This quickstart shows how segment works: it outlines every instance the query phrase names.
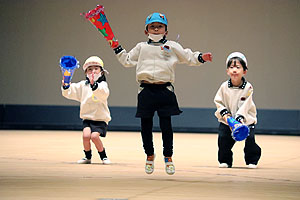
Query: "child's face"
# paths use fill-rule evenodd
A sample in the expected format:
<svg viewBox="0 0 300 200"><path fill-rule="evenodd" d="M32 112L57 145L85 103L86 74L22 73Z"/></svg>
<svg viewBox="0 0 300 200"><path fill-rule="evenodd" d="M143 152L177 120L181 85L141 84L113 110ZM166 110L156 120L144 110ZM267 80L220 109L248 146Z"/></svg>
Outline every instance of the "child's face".
<svg viewBox="0 0 300 200"><path fill-rule="evenodd" d="M95 65L96 66L92 65L94 66L89 66L86 71L86 73L87 75L92 74L99 74L101 72L101 68L100 67Z"/></svg>
<svg viewBox="0 0 300 200"><path fill-rule="evenodd" d="M148 35L148 33L153 34L162 34L167 35L168 31L166 31L166 27L165 24L163 24L159 22L154 22L148 25L148 30L149 31L145 30L145 34Z"/></svg>
<svg viewBox="0 0 300 200"><path fill-rule="evenodd" d="M236 59L234 59L231 64L227 69L227 75L229 75L234 86L239 86L241 83L242 78L245 74L246 76L247 71L243 69L243 68L240 62Z"/></svg>

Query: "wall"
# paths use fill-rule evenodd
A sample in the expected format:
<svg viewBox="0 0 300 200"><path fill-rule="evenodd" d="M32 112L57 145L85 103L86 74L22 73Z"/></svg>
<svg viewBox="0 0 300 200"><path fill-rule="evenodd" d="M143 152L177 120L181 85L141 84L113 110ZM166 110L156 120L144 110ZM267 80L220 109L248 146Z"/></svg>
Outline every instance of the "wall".
<svg viewBox="0 0 300 200"><path fill-rule="evenodd" d="M155 11L165 13L169 21L169 39L174 40L180 35L179 41L184 47L205 52L212 51L214 58L213 62L199 67L177 66L175 89L181 108L214 108L213 99L216 92L221 83L228 78L225 72L225 62L227 55L233 51L240 51L246 54L249 64L249 70L246 78L254 85L254 99L258 109L275 110L287 110L296 111L300 110L299 98L300 94L300 68L298 60L300 56L299 25L299 0L213 0L209 1L195 0L166 0L162 1L158 0L147 1L143 0L89 0L85 1L79 0L0 0L0 23L1 27L0 38L1 47L0 54L0 105L43 105L47 106L78 105L77 103L64 99L60 92L61 74L58 63L60 57L64 55L74 55L82 64L89 55L98 55L104 60L106 69L110 71L108 81L111 92L109 103L111 107L134 107L136 103L137 84L135 80L135 68L126 69L119 64L108 44L96 29L79 14L88 11L100 3L104 5L106 14L116 36L125 49L130 50L138 42L147 40L144 34L144 21L147 15ZM77 82L85 77L81 68L74 73L73 81Z"/></svg>

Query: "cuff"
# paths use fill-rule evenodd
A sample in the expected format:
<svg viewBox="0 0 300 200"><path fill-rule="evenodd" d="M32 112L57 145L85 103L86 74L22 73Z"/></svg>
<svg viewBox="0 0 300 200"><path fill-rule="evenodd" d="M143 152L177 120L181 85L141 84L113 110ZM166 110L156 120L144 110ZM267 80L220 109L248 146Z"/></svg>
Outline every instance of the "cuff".
<svg viewBox="0 0 300 200"><path fill-rule="evenodd" d="M239 115L240 116L236 117L236 120L239 122L243 122L241 121L245 119L244 116L240 115Z"/></svg>
<svg viewBox="0 0 300 200"><path fill-rule="evenodd" d="M227 114L231 114L230 113L227 109L224 109L220 111L221 116L223 117Z"/></svg>
<svg viewBox="0 0 300 200"><path fill-rule="evenodd" d="M119 45L119 46L113 49L115 53L115 54L119 54L123 49L121 45Z"/></svg>
<svg viewBox="0 0 300 200"><path fill-rule="evenodd" d="M201 52L198 56L198 61L202 63L205 63L206 62L202 57L203 54Z"/></svg>
<svg viewBox="0 0 300 200"><path fill-rule="evenodd" d="M64 85L61 87L65 90L66 90L71 86L69 85Z"/></svg>

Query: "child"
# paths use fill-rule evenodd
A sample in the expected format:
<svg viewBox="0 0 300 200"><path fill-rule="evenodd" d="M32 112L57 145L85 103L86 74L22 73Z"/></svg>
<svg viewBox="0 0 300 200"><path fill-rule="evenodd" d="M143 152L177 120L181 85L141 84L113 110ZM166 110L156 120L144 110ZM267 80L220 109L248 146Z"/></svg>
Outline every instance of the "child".
<svg viewBox="0 0 300 200"><path fill-rule="evenodd" d="M189 65L199 65L207 61L211 61L212 57L211 53L207 53L193 52L189 49L184 49L181 45L176 42L167 40L166 37L168 33L167 29L168 23L166 16L160 13L153 13L146 18L145 27L145 35L150 39L146 42L139 42L132 50L128 52L120 46L114 49L116 55L120 63L126 67L136 67L136 78L140 86L138 94L138 99L136 117L141 118L141 133L144 150L147 156L145 168L145 172L150 175L154 170L154 160L155 156L154 151L152 130L154 113L156 110L159 117L159 122L162 133L163 147L163 152L165 164L165 169L167 174L171 175L175 173L175 168L172 160L173 150L173 133L171 119L171 115L179 115L182 111L179 109L173 85L175 78L175 65L178 63L185 63Z"/></svg>
<svg viewBox="0 0 300 200"><path fill-rule="evenodd" d="M250 129L249 136L246 138L244 150L245 156L245 161L249 168L256 168L261 155L261 148L256 144L254 135L255 131L255 124L257 123L256 108L252 98L253 94L253 88L251 84L245 80L244 76L246 75L248 69L246 57L241 52L234 52L229 55L226 61L227 70L227 74L230 78L229 80L224 82L220 87L214 99L217 109L215 115L220 123L219 128L218 145L219 149L218 154L219 168L232 168L233 154L231 150L236 141L231 136L231 131L227 123L227 118L231 116L241 123L247 125Z"/></svg>
<svg viewBox="0 0 300 200"><path fill-rule="evenodd" d="M83 119L83 143L85 158L77 161L77 163L82 164L90 164L92 155L91 149L91 145L90 140L93 142L99 154L103 164L110 164L110 160L108 159L100 137L106 137L107 127L108 123L111 119L110 113L107 102L107 99L109 95L109 90L105 75L107 72L103 67L103 61L99 57L95 56L90 56L85 62L83 66L84 71L86 76L86 80L83 80L77 83L72 83L69 85L62 85L62 95L69 99L75 100L80 102L80 118Z"/></svg>

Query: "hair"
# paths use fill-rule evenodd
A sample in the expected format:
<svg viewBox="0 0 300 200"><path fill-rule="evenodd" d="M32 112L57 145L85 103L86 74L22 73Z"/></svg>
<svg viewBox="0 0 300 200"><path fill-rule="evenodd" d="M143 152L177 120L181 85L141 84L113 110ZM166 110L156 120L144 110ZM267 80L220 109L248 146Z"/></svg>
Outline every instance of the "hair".
<svg viewBox="0 0 300 200"><path fill-rule="evenodd" d="M227 64L227 67L228 69L234 60L238 60L241 64L243 68L244 71L248 70L248 69L244 60L239 57L234 57L230 59ZM236 65L236 63L233 64Z"/></svg>
<svg viewBox="0 0 300 200"><path fill-rule="evenodd" d="M99 78L97 81L99 83L103 81L107 82L106 81L106 78L104 74L100 77Z"/></svg>
<svg viewBox="0 0 300 200"><path fill-rule="evenodd" d="M102 72L103 72L102 76L100 77L99 78L97 81L99 83L102 81L106 81L105 72L102 66L99 66L101 71Z"/></svg>

